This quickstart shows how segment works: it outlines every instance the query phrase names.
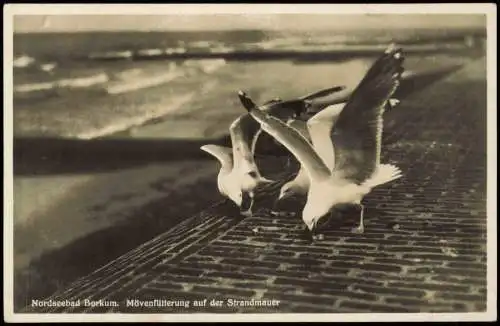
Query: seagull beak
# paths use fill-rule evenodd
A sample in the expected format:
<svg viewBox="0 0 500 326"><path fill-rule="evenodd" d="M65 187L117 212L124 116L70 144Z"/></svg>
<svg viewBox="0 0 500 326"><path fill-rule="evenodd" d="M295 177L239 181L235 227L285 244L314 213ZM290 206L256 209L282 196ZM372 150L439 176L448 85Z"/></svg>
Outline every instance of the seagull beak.
<svg viewBox="0 0 500 326"><path fill-rule="evenodd" d="M242 211L245 211L249 209L251 205L253 199L252 198L247 192L243 192L242 195L242 202L240 207Z"/></svg>
<svg viewBox="0 0 500 326"><path fill-rule="evenodd" d="M314 242L314 240L316 240L317 229L316 220L313 220L311 224L309 225L308 226L310 239Z"/></svg>
<svg viewBox="0 0 500 326"><path fill-rule="evenodd" d="M312 236L313 235L314 235L317 230L317 222L318 221L314 220L308 225L307 226Z"/></svg>
<svg viewBox="0 0 500 326"><path fill-rule="evenodd" d="M280 192L280 193L276 201L279 201L287 197L288 197L288 192Z"/></svg>
<svg viewBox="0 0 500 326"><path fill-rule="evenodd" d="M287 197L283 194L280 194L278 198L276 199L275 200L272 206L273 207L273 211L282 211L283 206L283 199Z"/></svg>

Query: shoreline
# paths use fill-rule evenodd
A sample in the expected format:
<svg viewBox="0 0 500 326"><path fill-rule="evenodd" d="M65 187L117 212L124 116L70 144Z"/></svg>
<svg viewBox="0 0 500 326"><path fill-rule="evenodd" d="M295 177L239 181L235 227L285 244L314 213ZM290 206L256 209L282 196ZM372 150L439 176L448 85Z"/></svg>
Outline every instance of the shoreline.
<svg viewBox="0 0 500 326"><path fill-rule="evenodd" d="M228 123L242 113L236 100L235 89L247 89L258 102L279 96L286 99L303 95L324 88L342 84L351 90L355 83L368 67L374 56L345 61L321 62L262 61L249 64L235 62L227 63L215 72L204 75L190 74L173 82L111 96L94 91L78 91L36 101L36 110L33 110L34 102L15 102L14 121L14 137L53 137L87 139L95 139L113 137L153 138L180 137L178 133L189 128L202 131L193 136L210 137L219 122L214 120L224 119ZM436 56L408 56L408 67L410 74L404 78L409 84L422 79L436 71L457 68L473 59L474 54L448 56L441 53ZM148 63L148 68L139 63L131 63L130 68L152 70L164 69L163 63ZM278 75L264 79L260 78L258 72L270 70ZM172 122L185 125L178 129ZM259 84L254 83L255 78L260 80ZM184 137L192 137L188 132ZM224 101L226 107L220 107ZM350 74L345 74L346 68Z"/></svg>

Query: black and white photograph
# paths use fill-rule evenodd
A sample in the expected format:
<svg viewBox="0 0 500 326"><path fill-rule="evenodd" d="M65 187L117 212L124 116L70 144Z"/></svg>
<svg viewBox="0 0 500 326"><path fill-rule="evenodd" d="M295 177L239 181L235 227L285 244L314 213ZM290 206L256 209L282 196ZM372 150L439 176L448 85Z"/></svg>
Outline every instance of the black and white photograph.
<svg viewBox="0 0 500 326"><path fill-rule="evenodd" d="M492 4L375 4L371 5L295 4L71 4L8 4L4 10L4 322L87 321L276 321L493 321L496 317L496 6Z"/></svg>

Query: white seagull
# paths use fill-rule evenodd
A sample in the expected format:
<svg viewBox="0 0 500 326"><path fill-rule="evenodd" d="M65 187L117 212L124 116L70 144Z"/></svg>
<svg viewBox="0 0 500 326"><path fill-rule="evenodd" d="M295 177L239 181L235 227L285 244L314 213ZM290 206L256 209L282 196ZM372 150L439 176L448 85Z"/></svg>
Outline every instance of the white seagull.
<svg viewBox="0 0 500 326"><path fill-rule="evenodd" d="M345 102L328 106L320 112L316 114L306 122L299 120L289 120L294 122L286 123L295 128L312 143L311 137L314 137L316 146L315 149L328 166L332 168L334 161L334 156L333 148L329 148L326 143L326 148L323 147L324 139L330 137L330 133L335 124L339 115L347 103ZM309 178L304 166L301 166L294 179L286 183L281 187L278 198L273 206L276 207L280 201L299 195L306 196L309 189ZM385 110L389 110L397 106L401 102L397 99L391 98L387 103Z"/></svg>
<svg viewBox="0 0 500 326"><path fill-rule="evenodd" d="M217 183L220 193L234 202L240 209L242 215L247 216L251 215L254 199L255 189L261 185L272 182L262 176L254 160L254 156L257 140L261 132L261 126L247 113L237 118L231 125L229 129L231 141L231 148L219 145L209 144L202 146L201 149L218 159L221 164L221 166L217 179ZM345 86L336 86L293 100L284 101L280 99L274 99L264 104L262 110L279 119L287 120L291 123L296 123L302 114L310 107L314 104L314 99L332 94L343 90Z"/></svg>
<svg viewBox="0 0 500 326"><path fill-rule="evenodd" d="M252 138L250 141L244 137L249 134L243 131L252 127L244 116L240 116L231 125L229 129L231 141L231 148L223 146L211 144L202 146L202 150L212 155L220 161L221 167L218 174L217 183L220 193L234 202L241 210L242 215L247 216L252 214L254 191L259 185L273 182L263 177L262 177L254 160L253 149L255 142ZM255 139L258 133L253 133Z"/></svg>
<svg viewBox="0 0 500 326"><path fill-rule="evenodd" d="M360 202L373 188L401 177L401 172L398 167L387 164L380 164L381 138L383 126L382 114L389 100L399 85L403 69L402 64L404 60L401 49L390 46L368 71L355 90L345 106L330 129L329 136L316 137L312 131L315 127L310 129L312 144L298 132L281 121L260 110L244 92L239 92L241 102L255 120L261 124L262 129L279 141L294 155L304 168L310 180L306 204L302 212L302 219L314 238L319 219L328 215L335 206L345 204L355 204L361 208L359 226L352 231L360 234L365 231L363 219L364 207Z"/></svg>

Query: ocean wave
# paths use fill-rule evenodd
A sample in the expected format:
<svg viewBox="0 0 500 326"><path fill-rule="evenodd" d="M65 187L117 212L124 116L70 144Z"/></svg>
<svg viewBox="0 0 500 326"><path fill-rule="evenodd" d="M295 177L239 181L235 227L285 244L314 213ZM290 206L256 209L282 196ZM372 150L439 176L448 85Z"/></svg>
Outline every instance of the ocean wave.
<svg viewBox="0 0 500 326"><path fill-rule="evenodd" d="M271 40L256 43L255 46L262 49L269 50L286 47L296 46L301 44L303 43L305 39L300 37L291 37L289 38L279 38Z"/></svg>
<svg viewBox="0 0 500 326"><path fill-rule="evenodd" d="M80 77L64 79L57 80L48 82L30 83L14 86L14 93L26 93L39 91L43 91L60 88L85 88L104 83L110 79L106 73L100 73L98 74L86 77Z"/></svg>
<svg viewBox="0 0 500 326"><path fill-rule="evenodd" d="M230 53L235 51L235 49L231 47L225 46L216 46L218 47L214 47L210 48L210 52L213 53Z"/></svg>
<svg viewBox="0 0 500 326"><path fill-rule="evenodd" d="M110 79L106 73L100 73L95 75L87 77L83 77L66 79L56 81L56 85L59 87L80 88L84 88L92 86L99 84L105 83Z"/></svg>
<svg viewBox="0 0 500 326"><path fill-rule="evenodd" d="M114 74L114 77L118 79L129 79L135 77L140 74L142 70L138 68L130 68L132 69L127 69Z"/></svg>
<svg viewBox="0 0 500 326"><path fill-rule="evenodd" d="M86 140L104 136L129 129L135 126L143 125L145 123L151 120L159 118L172 111L175 111L188 102L195 96L195 92L178 96L177 98L173 99L170 105L165 106L163 105L156 107L157 108L141 116L127 117L119 117L113 120L114 122L104 126L93 128L92 129L74 134L68 134L67 136Z"/></svg>
<svg viewBox="0 0 500 326"><path fill-rule="evenodd" d="M185 60L184 63L185 66L198 68L205 73L209 74L217 70L223 66L226 65L226 61L223 59L201 59L197 60Z"/></svg>
<svg viewBox="0 0 500 326"><path fill-rule="evenodd" d="M189 47L206 48L208 48L212 46L213 44L213 42L207 41L197 41L189 43Z"/></svg>
<svg viewBox="0 0 500 326"><path fill-rule="evenodd" d="M164 52L162 49L154 48L156 49L142 49L137 51L137 54L141 56L159 56L165 53Z"/></svg>
<svg viewBox="0 0 500 326"><path fill-rule="evenodd" d="M173 54L182 54L187 52L187 50L183 47L178 47L174 48L169 48L165 49L164 53L170 55Z"/></svg>
<svg viewBox="0 0 500 326"><path fill-rule="evenodd" d="M31 92L49 90L54 88L55 84L52 82L42 82L38 83L31 83L14 86L14 93L27 93Z"/></svg>
<svg viewBox="0 0 500 326"><path fill-rule="evenodd" d="M23 55L18 57L13 60L13 66L16 68L24 68L32 65L33 63L34 65L35 60L34 58L26 55Z"/></svg>
<svg viewBox="0 0 500 326"><path fill-rule="evenodd" d="M129 59L133 57L133 52L129 50L125 50L127 51L112 51L100 53L93 53L89 54L89 58L92 59Z"/></svg>
<svg viewBox="0 0 500 326"><path fill-rule="evenodd" d="M40 64L39 69L46 72L50 72L54 70L57 66L57 64L52 62L48 63Z"/></svg>
<svg viewBox="0 0 500 326"><path fill-rule="evenodd" d="M334 36L325 36L309 38L304 39L303 42L304 45L318 45L333 44L337 44L348 43L353 38L347 35L336 35Z"/></svg>
<svg viewBox="0 0 500 326"><path fill-rule="evenodd" d="M136 78L132 80L128 81L122 81L109 85L105 88L108 94L119 94L142 89L159 85L169 82L175 79L184 75L184 72L180 70L171 69L167 72L156 76L147 76L140 78Z"/></svg>
<svg viewBox="0 0 500 326"><path fill-rule="evenodd" d="M226 64L226 61L223 59L214 59L212 60L201 60L200 65L201 63L201 69L206 73L211 73L217 70Z"/></svg>

